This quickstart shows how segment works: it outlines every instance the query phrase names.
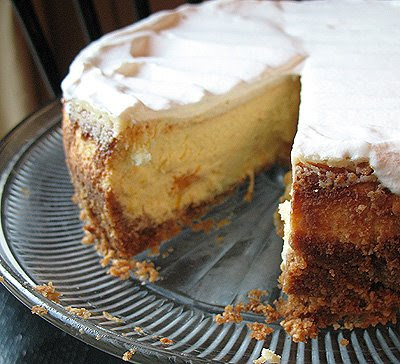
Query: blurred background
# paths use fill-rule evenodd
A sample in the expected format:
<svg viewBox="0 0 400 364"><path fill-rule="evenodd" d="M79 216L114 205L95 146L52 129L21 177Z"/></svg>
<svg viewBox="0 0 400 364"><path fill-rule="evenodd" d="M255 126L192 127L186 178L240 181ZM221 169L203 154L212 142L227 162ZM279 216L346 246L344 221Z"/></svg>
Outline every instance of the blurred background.
<svg viewBox="0 0 400 364"><path fill-rule="evenodd" d="M0 0L0 138L27 115L49 102L53 97L46 87L33 56L22 27L11 0ZM79 16L76 8L78 1L72 0L32 0L33 7L54 57L55 67L61 79L67 74L69 65L75 56L89 41L82 29ZM134 0L93 0L94 9L99 21L99 25L102 33L106 33L132 23L141 18ZM148 5L151 13L164 9L170 9L186 2L178 0L149 0ZM135 0L143 5L144 0Z"/></svg>

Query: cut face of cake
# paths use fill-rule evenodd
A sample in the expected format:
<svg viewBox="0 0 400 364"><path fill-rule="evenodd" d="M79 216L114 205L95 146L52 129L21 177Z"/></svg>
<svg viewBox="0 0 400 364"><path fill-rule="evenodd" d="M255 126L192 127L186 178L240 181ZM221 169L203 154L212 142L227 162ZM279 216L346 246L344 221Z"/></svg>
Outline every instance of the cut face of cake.
<svg viewBox="0 0 400 364"><path fill-rule="evenodd" d="M91 223L90 228L95 235L104 237L105 241L124 255L134 255L148 248L156 248L163 241L177 234L182 227L201 214L205 207L260 170L272 165L289 151L294 136L299 102L299 79L294 76L287 76L277 82L270 82L238 105L223 105L226 110L211 116L206 114L198 118L185 118L178 120L163 118L148 121L130 126L108 144L102 144L93 132L85 133L84 129L91 129L99 114L84 107L64 115L64 137L67 159L76 189L78 199ZM89 115L95 121L82 121L82 114Z"/></svg>
<svg viewBox="0 0 400 364"><path fill-rule="evenodd" d="M83 50L72 65L69 74L63 83L64 99L64 141L67 158L78 200L89 223L86 229L123 255L134 255L148 248L156 248L163 241L177 234L179 230L204 212L204 208L262 169L272 165L281 157L288 158L297 123L300 91L299 76L291 72L304 58L304 53L292 39L268 22L257 22L235 15L237 3L211 3L199 7L185 6L173 11L156 14L144 21L108 35ZM221 28L220 39L215 40L214 32Z"/></svg>
<svg viewBox="0 0 400 364"><path fill-rule="evenodd" d="M241 182L288 155L297 129L291 156L293 174L290 200L281 205L280 210L284 223L284 241L281 285L289 300L280 307L285 317L282 324L297 342L316 336L317 328L332 325L361 327L395 320L395 311L400 302L398 270L400 265L400 175L396 168L400 159L400 71L400 31L398 24L400 9L396 2L354 1L273 2L232 0L206 2L199 6L183 6L174 11L162 12L134 25L108 35L87 47L76 59L63 83L64 101L63 131L66 155L77 197L87 223L86 230L107 247L126 257L156 247L204 212L204 208L217 201Z"/></svg>

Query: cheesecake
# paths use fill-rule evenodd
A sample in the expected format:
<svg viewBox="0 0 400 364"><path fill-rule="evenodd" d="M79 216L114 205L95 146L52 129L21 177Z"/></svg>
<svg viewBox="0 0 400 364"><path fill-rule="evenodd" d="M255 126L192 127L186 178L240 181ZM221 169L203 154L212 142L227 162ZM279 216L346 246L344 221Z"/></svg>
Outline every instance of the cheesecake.
<svg viewBox="0 0 400 364"><path fill-rule="evenodd" d="M177 234L182 227L186 226L206 212L206 207L214 203L246 179L252 179L254 174L274 164L278 159L288 155L296 128L293 120L297 118L299 99L299 77L285 76L285 80L271 81L252 92L250 98L239 102L225 101L220 107L226 110L220 113L211 112L191 118L174 119L162 117L130 125L116 137L104 142L94 129L92 122L96 122L99 112L81 104L72 106L64 115L63 132L68 165L76 188L77 198L90 223L88 228L96 237L101 236L113 248L124 255L134 255L149 248L156 249L161 242Z"/></svg>
<svg viewBox="0 0 400 364"><path fill-rule="evenodd" d="M164 241L172 237L246 180L253 180L255 174L290 156L292 172L289 198L280 206L284 235L280 283L288 298L279 305L284 318L281 324L297 342L316 336L318 328L330 326L353 328L395 321L395 312L400 303L399 281L400 253L400 175L396 168L400 159L400 71L400 31L397 26L400 8L395 1L292 2L217 0L157 13L142 21L104 36L84 49L73 62L63 84L63 133L66 158L88 235L123 257L129 257L150 248L154 250Z"/></svg>
<svg viewBox="0 0 400 364"><path fill-rule="evenodd" d="M85 229L122 255L134 255L149 248L154 249L204 213L207 207L218 201L243 181L253 179L254 174L272 165L279 159L288 157L296 129L299 106L300 85L299 76L290 71L304 60L304 55L292 40L268 23L255 23L235 14L236 3L212 2L197 7L188 5L172 11L158 13L141 22L107 35L90 45L80 53L71 66L69 74L62 84L64 101L63 133L67 161L76 191L76 196L88 223ZM222 28L221 39L214 40L214 31Z"/></svg>

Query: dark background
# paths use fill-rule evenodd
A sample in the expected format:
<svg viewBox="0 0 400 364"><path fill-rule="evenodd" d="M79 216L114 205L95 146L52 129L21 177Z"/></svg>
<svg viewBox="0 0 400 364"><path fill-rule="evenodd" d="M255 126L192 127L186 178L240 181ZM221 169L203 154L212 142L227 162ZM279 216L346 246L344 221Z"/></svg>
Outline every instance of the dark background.
<svg viewBox="0 0 400 364"><path fill-rule="evenodd" d="M125 363L120 359L112 356L81 342L52 325L40 317L31 313L30 310L21 303L13 296L0 284L0 364L67 364L87 364L91 363L106 364Z"/></svg>

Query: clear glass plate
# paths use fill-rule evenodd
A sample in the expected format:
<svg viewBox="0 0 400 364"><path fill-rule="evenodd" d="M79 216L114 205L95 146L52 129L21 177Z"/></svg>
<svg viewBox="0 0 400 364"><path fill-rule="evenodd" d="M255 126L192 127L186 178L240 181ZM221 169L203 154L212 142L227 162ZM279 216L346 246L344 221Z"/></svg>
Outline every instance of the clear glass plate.
<svg viewBox="0 0 400 364"><path fill-rule="evenodd" d="M264 321L261 317L249 313L241 324L216 325L214 319L215 313L220 313L225 305L245 300L246 294L251 288L268 289L271 302L281 295L277 285L282 241L275 233L273 215L283 190L282 177L285 171L278 166L256 177L254 200L249 204L243 200L247 186L240 188L221 205L214 208L206 217L218 221L229 219L229 224L208 233L186 230L163 245L160 256L150 258L159 268L163 279L152 284L143 284L133 278L123 281L109 276L99 263L99 256L91 246L81 245L82 232L78 209L71 201L73 190L64 161L60 123L60 106L57 100L25 120L6 137L0 146L0 190L1 196L0 273L5 279L4 285L28 307L40 304L49 310L45 319L88 344L120 357L131 348L137 349L131 362L148 363L246 363L258 358L263 347L269 348L282 356L282 363L375 363L400 362L400 326L380 326L366 330L342 331L323 330L317 338L306 343L293 343L278 324L272 325L276 331L264 342L252 340L246 325L248 321ZM62 294L61 305L51 302L33 290L32 285L46 283L51 280ZM65 306L83 307L92 311L92 316L86 321L67 312ZM121 318L122 322L107 321L102 314L103 310ZM173 345L165 346L159 340L160 336L173 340ZM351 342L346 347L339 344L343 337ZM138 325L146 332L141 335L133 330ZM166 257L161 257L171 246L175 250ZM149 258L144 254L138 259Z"/></svg>

